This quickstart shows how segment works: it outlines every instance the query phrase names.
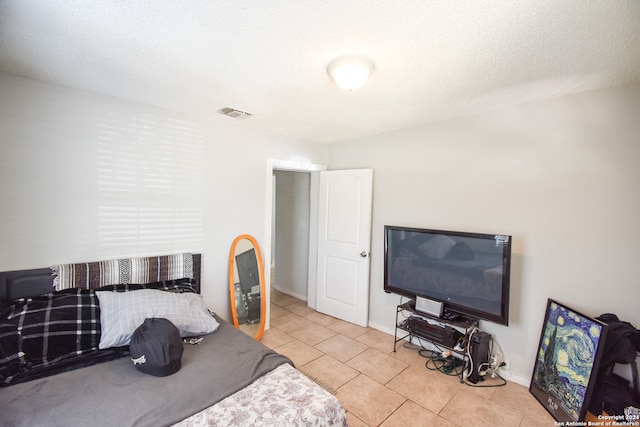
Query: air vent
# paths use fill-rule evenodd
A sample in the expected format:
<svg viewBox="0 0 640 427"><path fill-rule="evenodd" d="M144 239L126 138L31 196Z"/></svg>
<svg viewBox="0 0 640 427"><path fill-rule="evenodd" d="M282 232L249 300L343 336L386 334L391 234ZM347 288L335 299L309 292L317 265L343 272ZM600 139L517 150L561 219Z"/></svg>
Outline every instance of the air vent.
<svg viewBox="0 0 640 427"><path fill-rule="evenodd" d="M220 114L221 114L234 118L242 119L247 118L253 115L254 114L235 109L229 107L225 107L218 110L219 115Z"/></svg>

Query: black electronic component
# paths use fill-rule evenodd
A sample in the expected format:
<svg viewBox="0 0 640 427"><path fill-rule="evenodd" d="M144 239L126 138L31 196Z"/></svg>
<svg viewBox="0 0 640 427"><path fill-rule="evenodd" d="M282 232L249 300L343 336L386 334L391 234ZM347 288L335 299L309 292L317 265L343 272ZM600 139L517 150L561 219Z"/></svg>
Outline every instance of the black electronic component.
<svg viewBox="0 0 640 427"><path fill-rule="evenodd" d="M425 338L437 344L443 345L452 349L463 335L463 334L454 328L449 326L443 326L431 323L418 317L412 317L407 320L407 329L414 334Z"/></svg>

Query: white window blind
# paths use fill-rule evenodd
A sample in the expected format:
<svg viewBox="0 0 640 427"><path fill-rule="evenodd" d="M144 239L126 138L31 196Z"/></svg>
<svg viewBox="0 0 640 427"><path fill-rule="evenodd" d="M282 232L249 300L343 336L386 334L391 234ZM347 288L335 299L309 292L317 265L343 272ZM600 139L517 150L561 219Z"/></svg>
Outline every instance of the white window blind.
<svg viewBox="0 0 640 427"><path fill-rule="evenodd" d="M98 242L102 251L118 253L147 254L171 251L181 251L200 250L202 245L203 221L203 131L191 122L147 114L140 114L132 117L109 111L99 111L100 130L97 154L98 182Z"/></svg>

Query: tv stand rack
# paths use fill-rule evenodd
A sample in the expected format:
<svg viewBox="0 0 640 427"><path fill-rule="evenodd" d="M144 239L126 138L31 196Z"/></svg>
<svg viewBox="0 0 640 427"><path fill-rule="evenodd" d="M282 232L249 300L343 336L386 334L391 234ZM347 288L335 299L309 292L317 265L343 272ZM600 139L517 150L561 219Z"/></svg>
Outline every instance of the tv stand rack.
<svg viewBox="0 0 640 427"><path fill-rule="evenodd" d="M459 337L468 335L471 329L479 325L478 319L466 315L449 312L445 312L442 317L439 317L415 310L415 301L411 300L397 306L395 328L394 353L397 348L397 343L407 338L411 341L415 337L428 341L439 347L443 347L464 356L465 351L454 349ZM400 333L399 337L399 331L404 331L405 334ZM464 333L460 332L460 328Z"/></svg>

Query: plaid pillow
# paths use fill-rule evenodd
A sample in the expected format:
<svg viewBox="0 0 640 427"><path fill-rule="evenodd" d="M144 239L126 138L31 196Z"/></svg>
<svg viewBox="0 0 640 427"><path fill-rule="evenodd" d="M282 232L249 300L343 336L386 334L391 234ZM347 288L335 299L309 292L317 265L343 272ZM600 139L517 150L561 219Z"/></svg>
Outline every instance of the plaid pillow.
<svg viewBox="0 0 640 427"><path fill-rule="evenodd" d="M0 386L11 384L12 381L23 373L27 364L25 354L22 350L22 338L15 325L0 318Z"/></svg>
<svg viewBox="0 0 640 427"><path fill-rule="evenodd" d="M3 322L12 324L22 338L22 349L28 361L35 367L47 366L67 358L81 355L97 349L100 338L100 314L98 300L93 290L72 289L30 298L24 298L13 301Z"/></svg>

